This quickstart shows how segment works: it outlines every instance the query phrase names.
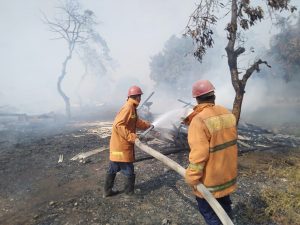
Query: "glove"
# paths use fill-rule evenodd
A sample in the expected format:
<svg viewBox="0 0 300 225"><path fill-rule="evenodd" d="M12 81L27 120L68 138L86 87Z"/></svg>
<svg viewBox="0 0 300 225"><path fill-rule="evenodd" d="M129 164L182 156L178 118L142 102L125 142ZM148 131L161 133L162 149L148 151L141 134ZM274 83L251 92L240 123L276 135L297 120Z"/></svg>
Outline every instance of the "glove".
<svg viewBox="0 0 300 225"><path fill-rule="evenodd" d="M140 143L141 142L139 138L137 137L135 140L135 144Z"/></svg>

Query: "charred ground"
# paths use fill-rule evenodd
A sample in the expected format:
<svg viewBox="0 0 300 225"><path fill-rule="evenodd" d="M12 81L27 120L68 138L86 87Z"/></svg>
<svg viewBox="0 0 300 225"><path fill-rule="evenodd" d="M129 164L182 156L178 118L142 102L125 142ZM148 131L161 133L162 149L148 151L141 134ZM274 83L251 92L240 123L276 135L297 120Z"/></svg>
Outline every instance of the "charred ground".
<svg viewBox="0 0 300 225"><path fill-rule="evenodd" d="M157 160L151 158L137 150L135 167L137 176L136 188L139 198L129 200L122 197L122 193L110 198L102 198L102 188L106 169L108 165L108 151L106 150L80 161L69 160L80 152L86 152L101 147L108 147L110 134L109 129L102 129L109 126L108 122L74 122L57 126L53 123L49 126L42 125L34 126L13 127L1 131L0 140L0 224L144 224L205 224L198 212L196 203L190 189L179 175L167 168ZM282 190L290 195L286 190L290 177L278 176L277 170L291 169L299 176L299 163L300 149L280 146L263 151L249 151L239 156L239 189L232 197L236 224L287 224L297 221L284 214L287 212L270 208L272 190ZM167 155L185 167L188 163L188 149ZM174 149L171 143L162 144L150 139L149 144L158 151L165 152ZM123 187L123 176L119 174L115 184L120 191ZM299 206L299 183L297 184L293 203ZM64 156L63 162L58 163L59 154ZM296 208L292 213L298 213Z"/></svg>

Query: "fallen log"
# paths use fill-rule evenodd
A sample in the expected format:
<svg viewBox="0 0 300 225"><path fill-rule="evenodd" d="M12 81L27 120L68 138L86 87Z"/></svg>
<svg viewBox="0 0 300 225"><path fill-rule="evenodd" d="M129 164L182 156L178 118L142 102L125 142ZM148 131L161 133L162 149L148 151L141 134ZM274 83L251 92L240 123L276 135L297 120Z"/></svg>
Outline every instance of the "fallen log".
<svg viewBox="0 0 300 225"><path fill-rule="evenodd" d="M78 154L69 160L75 161L73 160L79 160L84 159L90 156L98 153L109 149L108 147L101 147L103 148L99 148L89 151L90 152L80 153Z"/></svg>
<svg viewBox="0 0 300 225"><path fill-rule="evenodd" d="M200 183L196 187L198 191L202 194L205 199L210 205L213 209L221 221L224 225L233 225L233 223L227 214L222 207L209 191L207 189L204 185ZM148 146L144 144L138 139L135 141L135 145L140 149L145 152L154 157L177 172L178 173L183 177L185 176L185 169L177 163L169 158Z"/></svg>
<svg viewBox="0 0 300 225"><path fill-rule="evenodd" d="M239 140L237 140L238 143L243 146L249 148L251 148L251 146L247 144L246 143Z"/></svg>

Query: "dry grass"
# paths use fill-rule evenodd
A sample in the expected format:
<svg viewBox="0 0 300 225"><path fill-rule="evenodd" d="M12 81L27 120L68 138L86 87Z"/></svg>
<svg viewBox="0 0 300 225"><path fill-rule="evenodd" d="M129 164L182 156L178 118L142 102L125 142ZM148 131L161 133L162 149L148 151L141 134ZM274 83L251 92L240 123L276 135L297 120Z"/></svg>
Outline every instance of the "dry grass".
<svg viewBox="0 0 300 225"><path fill-rule="evenodd" d="M240 192L239 194L243 201L237 201L235 208L236 212L237 224L261 224L259 225L272 224L284 225L291 224L300 225L300 147L296 149L289 149L285 148L275 149L269 151L251 152L243 154L239 157L239 172Z"/></svg>
<svg viewBox="0 0 300 225"><path fill-rule="evenodd" d="M276 223L284 225L291 224L300 224L300 164L299 149L292 153L287 156L281 155L283 156L279 160L273 161L266 172L269 178L272 182L267 185L261 190L261 194L262 200L266 203L265 214L268 216Z"/></svg>

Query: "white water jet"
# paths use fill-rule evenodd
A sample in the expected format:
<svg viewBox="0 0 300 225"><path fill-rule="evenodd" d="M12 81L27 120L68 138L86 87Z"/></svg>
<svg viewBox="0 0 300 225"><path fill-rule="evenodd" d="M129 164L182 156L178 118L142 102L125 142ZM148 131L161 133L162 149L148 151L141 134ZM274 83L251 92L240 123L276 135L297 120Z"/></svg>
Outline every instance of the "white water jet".
<svg viewBox="0 0 300 225"><path fill-rule="evenodd" d="M191 108L178 108L180 109L175 109L167 112L161 115L157 118L155 120L152 124L153 124L155 128L173 128L173 125L178 126L187 115L191 112Z"/></svg>

